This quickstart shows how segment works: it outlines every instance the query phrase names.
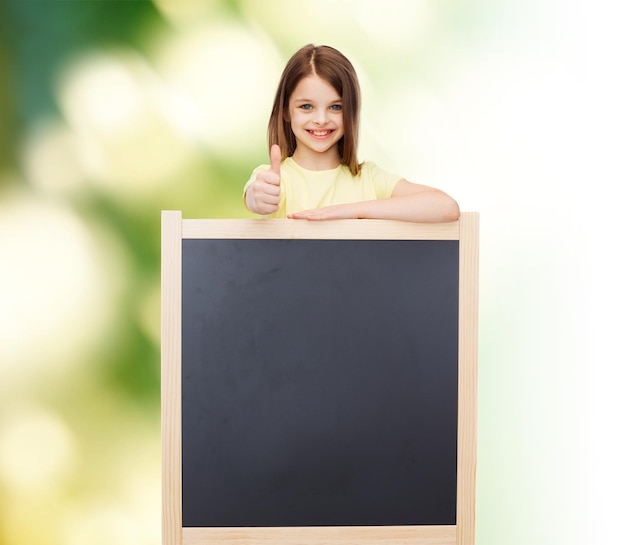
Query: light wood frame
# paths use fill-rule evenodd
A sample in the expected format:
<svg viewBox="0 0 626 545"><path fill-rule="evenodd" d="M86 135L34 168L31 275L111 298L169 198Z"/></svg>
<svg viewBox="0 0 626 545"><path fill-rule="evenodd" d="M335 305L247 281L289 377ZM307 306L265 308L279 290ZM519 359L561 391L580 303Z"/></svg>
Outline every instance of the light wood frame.
<svg viewBox="0 0 626 545"><path fill-rule="evenodd" d="M227 220L183 219L181 211L162 211L161 417L162 433L162 545L434 545L475 545L475 513L477 437L478 305L478 250L479 216L476 212L462 213L459 221L442 224L422 224L381 220L344 220L329 222L312 222L293 220ZM182 430L181 412L182 274L182 240L196 238L245 239L306 239L459 240L459 323L457 505L456 525L422 526L240 528L183 528L182 523Z"/></svg>

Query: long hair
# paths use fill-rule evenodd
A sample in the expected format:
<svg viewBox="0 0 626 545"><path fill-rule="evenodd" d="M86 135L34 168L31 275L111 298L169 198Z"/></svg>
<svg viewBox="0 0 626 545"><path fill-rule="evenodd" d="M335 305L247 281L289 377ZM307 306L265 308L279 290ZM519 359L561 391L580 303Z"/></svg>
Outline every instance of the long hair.
<svg viewBox="0 0 626 545"><path fill-rule="evenodd" d="M338 143L338 148L341 164L348 166L352 174L356 176L360 173L361 165L358 161L358 139L360 108L360 89L356 73L350 61L339 51L329 46L316 46L310 43L297 51L287 63L279 82L268 126L268 139L269 147L276 143L280 146L283 160L293 154L296 148L296 140L291 128L288 104L294 89L303 78L315 74L329 83L336 91L341 98L344 129L344 134Z"/></svg>

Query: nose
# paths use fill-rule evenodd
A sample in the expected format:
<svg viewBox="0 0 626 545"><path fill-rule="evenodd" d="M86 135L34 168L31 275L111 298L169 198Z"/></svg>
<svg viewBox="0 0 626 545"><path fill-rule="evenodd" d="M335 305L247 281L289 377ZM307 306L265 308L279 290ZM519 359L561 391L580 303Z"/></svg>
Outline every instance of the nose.
<svg viewBox="0 0 626 545"><path fill-rule="evenodd" d="M327 111L326 110L322 108L317 110L314 122L318 125L322 126L323 125L327 124L329 120Z"/></svg>

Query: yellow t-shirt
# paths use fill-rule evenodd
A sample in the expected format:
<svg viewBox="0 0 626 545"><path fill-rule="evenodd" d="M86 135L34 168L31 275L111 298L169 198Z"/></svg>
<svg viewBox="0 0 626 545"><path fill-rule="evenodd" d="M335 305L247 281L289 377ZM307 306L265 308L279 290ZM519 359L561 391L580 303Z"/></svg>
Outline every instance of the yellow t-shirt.
<svg viewBox="0 0 626 545"><path fill-rule="evenodd" d="M303 168L294 161L292 157L288 157L281 164L281 187L279 207L277 211L266 216L272 218L285 218L289 214L305 210L320 208L326 206L371 200L389 198L401 177L383 170L371 162L364 162L359 176L353 176L347 166L342 165L330 170L314 171ZM248 187L254 180L257 172L269 169L269 165L261 165L254 170L244 189L244 195Z"/></svg>

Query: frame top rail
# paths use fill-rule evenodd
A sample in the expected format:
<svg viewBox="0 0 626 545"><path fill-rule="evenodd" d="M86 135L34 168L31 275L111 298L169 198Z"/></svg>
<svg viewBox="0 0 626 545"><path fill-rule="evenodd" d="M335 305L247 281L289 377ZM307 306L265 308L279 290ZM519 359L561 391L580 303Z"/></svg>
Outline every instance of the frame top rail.
<svg viewBox="0 0 626 545"><path fill-rule="evenodd" d="M388 220L364 220L354 219L317 222L313 221L282 219L182 219L182 238L187 239L213 238L218 239L306 239L371 240L375 239L388 240L458 240L460 232L460 221L445 223L417 223Z"/></svg>

